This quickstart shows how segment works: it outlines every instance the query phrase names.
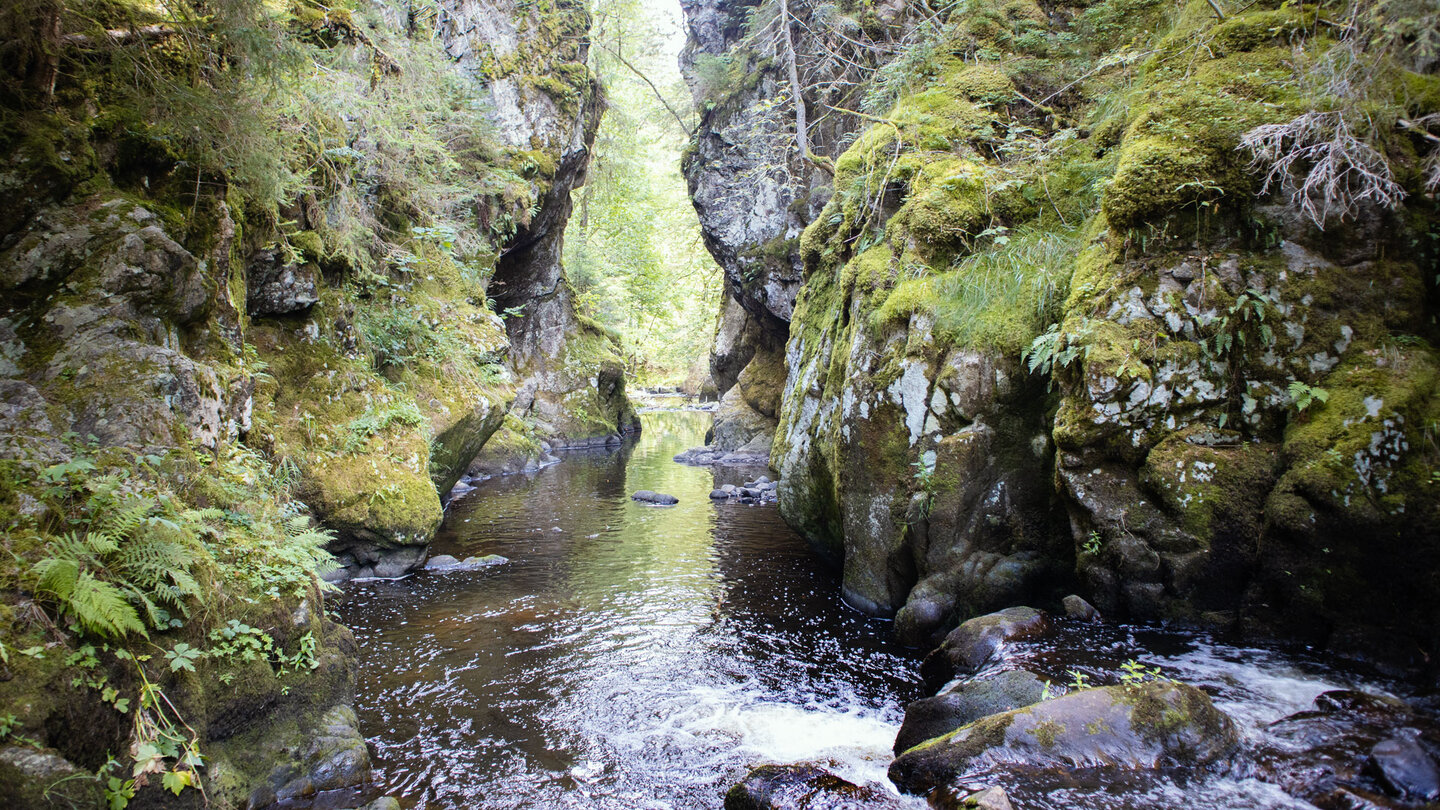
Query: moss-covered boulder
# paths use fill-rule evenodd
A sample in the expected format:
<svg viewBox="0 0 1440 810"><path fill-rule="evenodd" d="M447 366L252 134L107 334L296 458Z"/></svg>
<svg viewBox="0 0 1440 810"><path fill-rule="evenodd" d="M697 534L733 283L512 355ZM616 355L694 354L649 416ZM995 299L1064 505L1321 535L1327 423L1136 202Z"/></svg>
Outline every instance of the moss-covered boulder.
<svg viewBox="0 0 1440 810"><path fill-rule="evenodd" d="M1082 690L1025 708L990 716L951 733L920 744L905 751L890 765L890 779L905 792L924 795L962 775L1013 765L1035 768L1093 768L1151 769L1170 766L1201 767L1221 761L1235 751L1240 740L1234 722L1211 702L1206 693L1187 685L1170 682L1149 682Z"/></svg>
<svg viewBox="0 0 1440 810"><path fill-rule="evenodd" d="M909 703L906 707L904 719L893 746L896 756L930 739L942 736L986 717L1038 703L1046 693L1046 683L1032 673L1022 670L1008 670L989 677L966 680L932 697Z"/></svg>

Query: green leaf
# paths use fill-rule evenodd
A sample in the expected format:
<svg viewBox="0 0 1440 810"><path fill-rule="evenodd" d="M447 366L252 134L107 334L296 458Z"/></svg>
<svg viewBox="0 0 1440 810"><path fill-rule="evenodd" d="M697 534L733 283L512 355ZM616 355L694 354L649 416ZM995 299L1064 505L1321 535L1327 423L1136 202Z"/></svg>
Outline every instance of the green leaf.
<svg viewBox="0 0 1440 810"><path fill-rule="evenodd" d="M187 787L193 785L193 776L191 771L168 771L163 775L162 780L163 786L177 796Z"/></svg>

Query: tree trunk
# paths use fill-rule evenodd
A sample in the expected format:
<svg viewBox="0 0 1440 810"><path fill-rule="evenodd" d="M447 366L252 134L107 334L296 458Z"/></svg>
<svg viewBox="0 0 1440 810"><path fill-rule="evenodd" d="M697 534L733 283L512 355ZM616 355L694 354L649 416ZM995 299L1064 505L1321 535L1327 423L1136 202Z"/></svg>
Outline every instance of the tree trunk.
<svg viewBox="0 0 1440 810"><path fill-rule="evenodd" d="M791 34L791 14L789 8L789 0L780 0L780 11L783 39L783 53L795 108L796 130L796 142L801 160L810 160L810 150L808 140L806 106L799 77L797 61Z"/></svg>

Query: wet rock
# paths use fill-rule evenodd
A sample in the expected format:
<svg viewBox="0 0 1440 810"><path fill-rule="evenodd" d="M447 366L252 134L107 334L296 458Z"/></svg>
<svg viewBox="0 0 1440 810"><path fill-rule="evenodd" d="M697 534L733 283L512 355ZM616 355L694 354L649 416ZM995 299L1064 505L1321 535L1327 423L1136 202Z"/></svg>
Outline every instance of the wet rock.
<svg viewBox="0 0 1440 810"><path fill-rule="evenodd" d="M1045 683L1032 673L1016 670L1001 673L992 678L968 681L942 694L910 703L906 708L904 720L896 738L893 750L897 755L927 740L947 734L984 717L1028 706L1040 701L1045 689Z"/></svg>
<svg viewBox="0 0 1440 810"><path fill-rule="evenodd" d="M1049 629L1049 617L1041 611L1027 607L1016 607L970 619L948 634L940 647L927 655L922 664L921 673L927 685L933 690L937 690L959 674L971 674L977 671L1009 641L1041 635Z"/></svg>
<svg viewBox="0 0 1440 810"><path fill-rule="evenodd" d="M427 549L423 546L409 546L385 551L373 565L373 571L371 575L376 578L387 579L399 578L417 569L422 565Z"/></svg>
<svg viewBox="0 0 1440 810"><path fill-rule="evenodd" d="M752 769L745 779L735 785L725 795L724 810L897 810L902 806L895 797L869 786L858 786L819 767L811 765L765 765Z"/></svg>
<svg viewBox="0 0 1440 810"><path fill-rule="evenodd" d="M401 810L401 806L398 800L392 797L387 796L378 798L357 810Z"/></svg>
<svg viewBox="0 0 1440 810"><path fill-rule="evenodd" d="M431 558L425 565L425 570L440 571L472 571L508 563L509 559L500 555L491 554L483 556L469 556L462 561L450 555L437 555Z"/></svg>
<svg viewBox="0 0 1440 810"><path fill-rule="evenodd" d="M1400 734L1379 742L1371 749L1367 765L1387 788L1397 796L1423 799L1431 802L1440 797L1440 769L1412 732Z"/></svg>
<svg viewBox="0 0 1440 810"><path fill-rule="evenodd" d="M1034 767L1151 769L1164 766L1204 766L1230 756L1240 741L1233 721L1213 705L1208 695L1192 686L1170 682L1151 682L1143 684L1086 689L1021 709L988 717L950 734L908 750L892 763L888 775L905 792L923 795L965 773L1008 765Z"/></svg>
<svg viewBox="0 0 1440 810"><path fill-rule="evenodd" d="M1102 617L1099 611L1087 601L1079 596L1074 594L1064 597L1063 604L1067 617L1091 622L1100 621Z"/></svg>
<svg viewBox="0 0 1440 810"><path fill-rule="evenodd" d="M671 495L645 490L641 490L632 494L631 498L635 501L657 505L673 505L678 503L678 498Z"/></svg>
<svg viewBox="0 0 1440 810"><path fill-rule="evenodd" d="M939 806L944 810L952 807L956 810L1014 810L1013 806L1004 790L998 787L992 787L973 793L953 803L943 803Z"/></svg>
<svg viewBox="0 0 1440 810"><path fill-rule="evenodd" d="M673 457L674 462L695 466L706 466L717 463L724 453L717 448L710 446L703 446L687 450Z"/></svg>
<svg viewBox="0 0 1440 810"><path fill-rule="evenodd" d="M723 489L715 489L710 493L709 498L712 500L727 500L731 497L731 493Z"/></svg>
<svg viewBox="0 0 1440 810"><path fill-rule="evenodd" d="M1384 798L1366 798L1381 790L1379 770L1369 765L1372 750L1403 727L1424 723L1405 703L1394 698L1347 690L1335 690L1316 697L1314 709L1296 713L1271 724L1264 735L1267 741L1253 753L1259 778L1326 810L1390 806ZM1372 783L1366 772L1373 774L1377 782Z"/></svg>
<svg viewBox="0 0 1440 810"><path fill-rule="evenodd" d="M311 796L318 792L354 787L368 780L371 773L369 756L365 741L357 729L358 722L352 709L347 706L337 706L327 712L301 752L297 762L272 774L273 800L281 801Z"/></svg>

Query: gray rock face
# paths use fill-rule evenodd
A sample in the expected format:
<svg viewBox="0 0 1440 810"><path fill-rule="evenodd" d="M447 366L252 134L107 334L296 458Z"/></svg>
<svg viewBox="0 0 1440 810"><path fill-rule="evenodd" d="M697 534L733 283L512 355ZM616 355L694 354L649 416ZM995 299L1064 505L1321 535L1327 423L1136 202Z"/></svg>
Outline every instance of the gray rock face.
<svg viewBox="0 0 1440 810"><path fill-rule="evenodd" d="M319 268L313 264L285 263L277 249L259 251L251 256L247 269L247 312L253 316L301 314L319 301L318 290Z"/></svg>
<svg viewBox="0 0 1440 810"><path fill-rule="evenodd" d="M928 740L947 734L982 718L1031 705L1040 701L1045 689L1045 683L1032 673L1013 669L982 680L967 681L938 695L910 703L905 709L905 717L894 744L894 751L897 755Z"/></svg>
<svg viewBox="0 0 1440 810"><path fill-rule="evenodd" d="M1152 769L1163 766L1204 766L1224 759L1238 747L1239 737L1232 719L1216 708L1205 693L1187 684L1152 682L1145 684L1088 689L987 718L905 752L890 765L890 778L905 792L923 795L962 774L1011 765L1031 767Z"/></svg>
<svg viewBox="0 0 1440 810"><path fill-rule="evenodd" d="M520 383L511 412L525 418L562 447L581 441L636 432L640 423L625 393L623 368L608 337L579 320L560 258L564 227L572 211L571 190L583 184L604 105L600 87L587 68L589 16L578 4L542 20L540 9L514 0L446 0L440 32L447 50L463 69L473 72L490 93L497 132L511 145L523 150L542 149L559 155L553 176L542 178L544 191L534 218L523 218L497 264L489 291L501 309L516 313L504 322L510 340L509 363ZM574 109L566 108L528 79L536 75L559 77L572 84L577 103ZM499 59L526 65L504 76L485 66ZM612 358L596 362L592 359L608 352ZM589 419L576 418L577 409L589 414Z"/></svg>

